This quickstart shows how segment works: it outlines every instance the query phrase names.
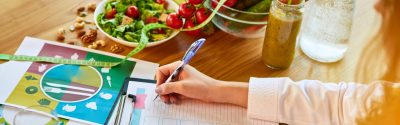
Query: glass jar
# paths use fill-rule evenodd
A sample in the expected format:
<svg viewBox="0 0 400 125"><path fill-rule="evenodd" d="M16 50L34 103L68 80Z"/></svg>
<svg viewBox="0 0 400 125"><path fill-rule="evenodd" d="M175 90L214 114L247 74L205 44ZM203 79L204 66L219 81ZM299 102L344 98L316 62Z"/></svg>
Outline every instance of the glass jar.
<svg viewBox="0 0 400 125"><path fill-rule="evenodd" d="M329 63L330 62L336 62L342 59L348 47L348 42L350 37L352 24L352 20L354 11L354 0L310 0L305 7L305 12L303 26L301 30L301 34L299 38L300 43L299 43L302 50L307 56L317 61Z"/></svg>
<svg viewBox="0 0 400 125"><path fill-rule="evenodd" d="M302 20L302 13L304 5L304 0L300 0L300 3L295 5L290 5L283 3L279 0L274 0L272 3L269 16L269 21L267 25L267 29L266 31L262 53L262 59L265 65L273 69L284 69L289 68L293 60L295 53L296 40L298 35Z"/></svg>

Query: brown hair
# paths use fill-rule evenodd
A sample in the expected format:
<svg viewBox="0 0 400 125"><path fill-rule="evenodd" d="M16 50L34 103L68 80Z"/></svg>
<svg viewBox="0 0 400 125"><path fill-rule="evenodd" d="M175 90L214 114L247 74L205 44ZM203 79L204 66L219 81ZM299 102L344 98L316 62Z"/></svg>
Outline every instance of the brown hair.
<svg viewBox="0 0 400 125"><path fill-rule="evenodd" d="M400 68L400 59L400 0L380 0L376 7L378 11L382 14L382 22L381 27L379 31L376 36L372 39L369 45L364 50L363 56L359 64L359 69L361 68L357 75L358 79L361 78L373 78L374 75L379 74L381 80L396 82L400 82ZM365 116L361 118L357 118L357 124L362 125L368 125L385 124L383 125L399 124L400 122L399 115L400 117L400 84L394 84L386 82L381 82L384 93L380 101L376 102L372 102L371 107ZM371 67L379 67L384 70L382 72L374 73L369 72ZM378 63L370 63L374 61L379 61L384 62L385 65L374 65ZM374 56L385 57L385 59L381 60L374 58ZM368 95L368 92L364 94Z"/></svg>
<svg viewBox="0 0 400 125"><path fill-rule="evenodd" d="M382 20L381 26L378 32L363 50L363 54L359 63L358 68L360 71L357 72L356 77L358 82L370 82L377 79L388 81L396 82L400 82L400 19L400 0L380 0L376 7L381 14Z"/></svg>

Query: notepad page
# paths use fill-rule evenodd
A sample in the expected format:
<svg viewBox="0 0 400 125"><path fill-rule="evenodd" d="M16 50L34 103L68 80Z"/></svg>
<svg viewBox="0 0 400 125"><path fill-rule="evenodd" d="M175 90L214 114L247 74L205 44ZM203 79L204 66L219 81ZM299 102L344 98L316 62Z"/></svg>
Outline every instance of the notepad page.
<svg viewBox="0 0 400 125"><path fill-rule="evenodd" d="M136 82L132 82L128 88L128 92L137 95L137 101L134 105L133 113L130 125L247 125L245 124L254 125L267 125L271 124L276 125L277 123L259 120L252 119L248 119L247 116L246 109L244 108L228 104L207 103L195 100L183 100L179 105L171 104L167 104L163 103L160 99L153 101L156 96L155 89L155 84L144 83Z"/></svg>

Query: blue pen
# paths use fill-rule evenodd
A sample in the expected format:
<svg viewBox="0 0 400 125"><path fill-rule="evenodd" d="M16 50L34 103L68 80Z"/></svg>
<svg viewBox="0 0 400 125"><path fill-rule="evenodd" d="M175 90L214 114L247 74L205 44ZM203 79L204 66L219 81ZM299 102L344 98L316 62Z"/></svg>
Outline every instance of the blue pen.
<svg viewBox="0 0 400 125"><path fill-rule="evenodd" d="M190 48L187 50L183 58L182 57L182 62L173 72L168 78L165 82L165 83L170 82L176 78L183 69L185 65L189 63L189 62L192 58L202 46L206 40L203 38L200 39L191 44ZM157 99L159 96L158 94L154 99L153 101Z"/></svg>

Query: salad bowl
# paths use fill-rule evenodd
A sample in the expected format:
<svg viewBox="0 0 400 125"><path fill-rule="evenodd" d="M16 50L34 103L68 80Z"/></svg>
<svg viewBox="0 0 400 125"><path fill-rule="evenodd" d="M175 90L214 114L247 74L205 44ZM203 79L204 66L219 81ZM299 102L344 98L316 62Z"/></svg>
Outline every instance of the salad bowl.
<svg viewBox="0 0 400 125"><path fill-rule="evenodd" d="M99 17L100 16L104 16L106 12L106 4L113 0L103 0L97 7L94 13L94 21L96 25L100 32L106 35L106 36L114 41L126 46L133 47L137 47L139 44L139 39L137 39L133 41L132 40L130 41L123 37L124 35L117 36L115 35L110 35L113 33L110 33L109 29L105 29L100 26ZM176 36L179 32L180 31L176 30L168 29L170 32L167 37L164 38L159 40L149 41L146 46L146 47L150 47L158 45L163 43L171 39ZM167 10L171 10L174 12L176 12L179 7L173 0L165 0L165 1L168 5L169 6L165 9ZM152 32L147 33L151 35L152 35ZM118 30L118 28L114 28L114 30ZM145 21L146 20L141 20L141 22ZM133 19L136 20L138 19ZM136 33L139 34L141 33Z"/></svg>

